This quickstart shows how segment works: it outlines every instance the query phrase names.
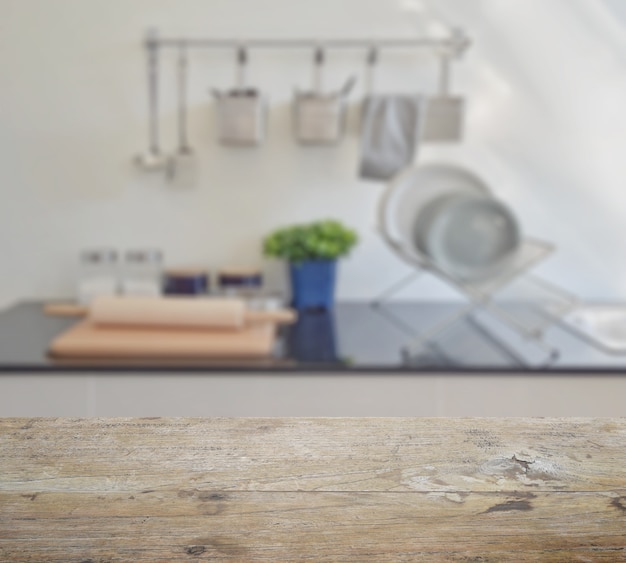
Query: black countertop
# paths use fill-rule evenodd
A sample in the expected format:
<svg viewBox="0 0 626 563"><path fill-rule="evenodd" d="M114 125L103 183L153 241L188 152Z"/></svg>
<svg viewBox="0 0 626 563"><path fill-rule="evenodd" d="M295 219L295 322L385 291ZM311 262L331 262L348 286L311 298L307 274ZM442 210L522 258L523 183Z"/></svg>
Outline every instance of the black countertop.
<svg viewBox="0 0 626 563"><path fill-rule="evenodd" d="M308 312L301 314L296 325L281 330L272 358L251 361L205 360L201 361L181 360L59 360L48 357L47 348L52 339L75 323L76 319L45 316L42 303L28 302L19 304L0 313L0 372L99 372L133 371L150 372L160 371L217 372L223 371L258 372L404 372L409 373L458 372L589 373L626 374L626 355L608 355L556 325L549 328L544 333L548 347L540 347L533 340L512 338L502 327L484 325L481 318L468 318L433 337L428 346L407 347L441 320L455 315L462 308L460 304L432 302L404 302L375 307L365 302L339 302L333 312Z"/></svg>

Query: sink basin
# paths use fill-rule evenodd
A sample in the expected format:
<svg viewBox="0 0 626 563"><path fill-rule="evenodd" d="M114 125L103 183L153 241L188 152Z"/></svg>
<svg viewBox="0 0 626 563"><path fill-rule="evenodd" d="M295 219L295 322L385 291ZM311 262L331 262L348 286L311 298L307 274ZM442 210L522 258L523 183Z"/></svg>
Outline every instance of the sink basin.
<svg viewBox="0 0 626 563"><path fill-rule="evenodd" d="M607 306L590 306L581 308L574 311L563 320L568 328L593 341L612 353L626 353L626 305L616 306L605 305Z"/></svg>

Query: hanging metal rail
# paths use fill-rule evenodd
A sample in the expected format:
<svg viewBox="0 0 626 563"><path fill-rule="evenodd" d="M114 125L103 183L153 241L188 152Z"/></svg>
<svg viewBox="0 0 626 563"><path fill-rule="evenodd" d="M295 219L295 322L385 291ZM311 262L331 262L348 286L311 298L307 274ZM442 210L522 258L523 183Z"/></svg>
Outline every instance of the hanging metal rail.
<svg viewBox="0 0 626 563"><path fill-rule="evenodd" d="M418 37L414 38L382 38L360 39L319 38L303 39L265 39L257 38L243 39L225 38L221 39L201 38L161 37L158 31L152 30L148 32L145 42L147 48L177 48L181 47L196 48L238 48L244 46L248 48L289 49L313 49L322 46L326 49L417 48L424 48L441 49L454 56L460 56L470 47L471 42L462 29L453 29L449 37L439 38Z"/></svg>

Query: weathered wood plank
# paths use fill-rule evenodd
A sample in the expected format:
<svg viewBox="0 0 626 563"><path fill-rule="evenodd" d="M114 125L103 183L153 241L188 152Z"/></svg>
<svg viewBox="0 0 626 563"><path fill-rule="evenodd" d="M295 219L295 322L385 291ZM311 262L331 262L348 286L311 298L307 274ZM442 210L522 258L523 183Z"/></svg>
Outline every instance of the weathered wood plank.
<svg viewBox="0 0 626 563"><path fill-rule="evenodd" d="M626 467L626 420L490 419L367 419L366 424L349 419L85 419L0 419L0 450L13 453L0 458L1 489L130 491L140 488L161 488L174 482L223 490L334 491L430 491L600 490L625 486L625 477L616 467Z"/></svg>
<svg viewBox="0 0 626 563"><path fill-rule="evenodd" d="M50 543L58 548L62 561L67 548L83 550L80 557L90 559L122 557L141 544L144 559L163 557L170 560L181 558L194 546L208 558L264 560L305 556L331 557L352 554L358 559L389 560L416 557L456 557L479 551L483 557L497 557L514 547L516 555L509 560L524 560L518 552L541 552L549 554L556 549L583 556L611 553L614 562L626 557L626 491L620 496L602 493L474 493L470 494L400 493L284 493L262 492L213 493L183 490L132 495L79 493L4 494L0 496L1 513L0 552L3 561L46 553L46 560L53 560L46 550Z"/></svg>
<svg viewBox="0 0 626 563"><path fill-rule="evenodd" d="M536 561L626 561L626 419L177 419L0 419L0 561L391 561L525 562Z"/></svg>

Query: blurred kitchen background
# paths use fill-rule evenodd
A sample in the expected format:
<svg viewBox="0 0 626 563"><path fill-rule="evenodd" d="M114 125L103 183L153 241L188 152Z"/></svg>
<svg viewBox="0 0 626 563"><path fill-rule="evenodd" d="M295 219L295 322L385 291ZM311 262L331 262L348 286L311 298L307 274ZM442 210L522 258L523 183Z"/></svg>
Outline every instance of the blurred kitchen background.
<svg viewBox="0 0 626 563"><path fill-rule="evenodd" d="M213 270L232 265L264 267L271 286L285 287L283 265L262 258L261 240L270 231L290 223L333 217L358 230L361 242L350 257L341 261L337 299L371 299L410 270L388 250L376 231L376 209L385 184L358 179L358 115L364 91L365 53L359 49L327 52L325 86L337 89L351 73L360 79L350 98L348 133L337 147L302 147L293 139L291 109L294 88L310 87L312 54L306 50L250 50L248 81L270 96L268 138L260 148L233 149L217 142L215 105L209 90L234 86L234 54L228 50L197 50L189 56L189 135L200 169L195 190L174 190L160 174L145 174L132 166L133 157L146 148L147 112L144 34L152 26L169 36L284 38L371 38L445 34L450 27L463 27L474 45L454 68L453 90L467 97L466 137L462 144L420 146L418 161L460 164L477 174L516 212L525 234L555 243L558 252L536 270L544 277L589 301L626 300L626 157L626 8L623 0L242 0L0 0L0 306L19 300L74 296L80 250L96 247L163 249L166 266L197 265ZM438 66L430 51L398 50L381 51L375 84L378 92L436 92ZM161 59L161 140L164 151L176 150L176 50L170 50ZM450 299L452 290L427 276L404 292L414 299Z"/></svg>

